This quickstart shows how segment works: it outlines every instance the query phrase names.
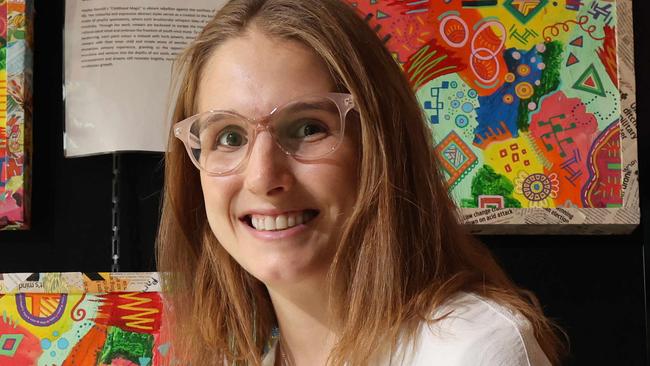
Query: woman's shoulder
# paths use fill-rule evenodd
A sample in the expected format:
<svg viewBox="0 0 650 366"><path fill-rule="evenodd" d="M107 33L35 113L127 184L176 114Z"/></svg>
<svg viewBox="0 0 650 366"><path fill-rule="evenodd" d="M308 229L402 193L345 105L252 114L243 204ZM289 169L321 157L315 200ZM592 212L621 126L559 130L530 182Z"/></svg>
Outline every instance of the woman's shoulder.
<svg viewBox="0 0 650 366"><path fill-rule="evenodd" d="M415 340L408 346L401 345L399 354L405 355L402 365L428 365L432 364L453 365L507 365L546 366L550 363L536 340L531 323L518 311L476 294L462 291L451 298L432 313L432 320L447 314L442 320L422 324Z"/></svg>

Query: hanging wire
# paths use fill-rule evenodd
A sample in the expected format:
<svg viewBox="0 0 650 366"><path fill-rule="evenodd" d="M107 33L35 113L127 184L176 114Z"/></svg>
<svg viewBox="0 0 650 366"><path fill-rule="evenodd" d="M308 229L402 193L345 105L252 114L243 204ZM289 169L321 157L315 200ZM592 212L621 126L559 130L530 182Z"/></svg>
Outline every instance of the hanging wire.
<svg viewBox="0 0 650 366"><path fill-rule="evenodd" d="M119 193L118 189L119 185L119 157L118 153L113 153L112 199L112 226L111 249L111 259L112 261L111 272L119 272L120 243L119 228Z"/></svg>

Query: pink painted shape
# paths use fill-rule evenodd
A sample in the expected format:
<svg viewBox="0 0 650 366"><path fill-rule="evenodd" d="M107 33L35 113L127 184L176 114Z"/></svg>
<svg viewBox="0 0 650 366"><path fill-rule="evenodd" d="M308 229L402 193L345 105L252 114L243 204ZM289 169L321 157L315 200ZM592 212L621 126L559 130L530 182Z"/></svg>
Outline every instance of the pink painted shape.
<svg viewBox="0 0 650 366"><path fill-rule="evenodd" d="M112 360L110 366L139 366L139 365L129 360L123 358L119 358L119 357ZM109 365L103 364L101 365L103 366L107 366Z"/></svg>
<svg viewBox="0 0 650 366"><path fill-rule="evenodd" d="M0 201L0 217L6 216L10 222L17 222L17 221L21 222L24 220L22 207L18 207L15 202L13 198L9 197L4 201Z"/></svg>
<svg viewBox="0 0 650 366"><path fill-rule="evenodd" d="M546 173L556 173L560 181L560 194L558 198L559 205L568 198L573 202L579 201L581 188L586 182L589 172L587 166L591 146L598 135L598 123L594 115L587 112L585 104L578 98L568 98L561 90L544 99L538 112L531 117L530 130L538 149L553 166L549 169L545 169ZM546 145L551 145L550 151ZM560 156L562 151L566 156ZM576 161L572 162L574 156Z"/></svg>

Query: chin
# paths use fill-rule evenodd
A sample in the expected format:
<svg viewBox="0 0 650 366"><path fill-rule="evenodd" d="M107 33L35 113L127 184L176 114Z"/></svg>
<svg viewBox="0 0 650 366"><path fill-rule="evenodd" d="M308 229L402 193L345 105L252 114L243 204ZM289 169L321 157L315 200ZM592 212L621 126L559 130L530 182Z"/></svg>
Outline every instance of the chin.
<svg viewBox="0 0 650 366"><path fill-rule="evenodd" d="M261 262L248 264L245 269L254 277L263 283L268 287L283 287L301 284L310 281L324 281L329 267L323 263L315 262L305 262L303 258L294 259L283 256L282 257L268 258Z"/></svg>

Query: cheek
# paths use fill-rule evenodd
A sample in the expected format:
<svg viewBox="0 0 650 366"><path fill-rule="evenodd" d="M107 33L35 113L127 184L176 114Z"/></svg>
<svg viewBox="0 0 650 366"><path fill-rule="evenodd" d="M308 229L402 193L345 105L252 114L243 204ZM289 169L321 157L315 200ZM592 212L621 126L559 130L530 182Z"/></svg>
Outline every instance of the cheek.
<svg viewBox="0 0 650 366"><path fill-rule="evenodd" d="M343 145L334 153L336 154L331 161L331 165L318 166L308 175L308 181L318 186L318 195L328 198L329 202L335 205L332 208L339 213L345 213L345 216L349 215L351 209L355 202L357 196L359 183L359 168L358 155L353 147Z"/></svg>
<svg viewBox="0 0 650 366"><path fill-rule="evenodd" d="M209 224L215 234L227 232L227 227L232 227L231 216L231 209L233 200L238 190L237 188L238 184L234 177L212 177L201 174L201 185L203 193L206 212Z"/></svg>

